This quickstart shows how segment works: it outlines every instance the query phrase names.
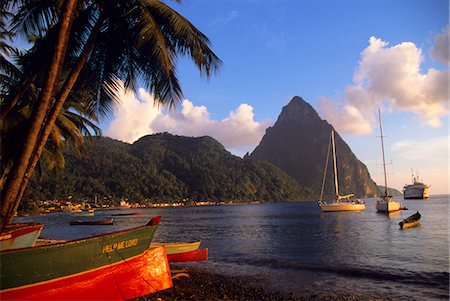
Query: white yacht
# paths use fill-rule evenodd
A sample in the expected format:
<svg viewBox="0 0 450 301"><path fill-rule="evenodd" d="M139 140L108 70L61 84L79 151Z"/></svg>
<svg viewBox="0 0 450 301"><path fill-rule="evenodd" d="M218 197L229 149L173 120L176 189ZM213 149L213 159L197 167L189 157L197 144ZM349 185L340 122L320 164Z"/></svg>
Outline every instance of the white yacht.
<svg viewBox="0 0 450 301"><path fill-rule="evenodd" d="M318 203L320 208L324 212L347 211L358 211L365 210L365 202L359 199L355 200L349 198L353 197L353 194L342 196L339 195L338 178L337 172L336 155L335 143L334 134L334 130L331 130L331 141L333 154L334 172L335 192L336 196L335 200L328 202L322 201L323 195L327 169L328 165L328 159L330 151L330 145L329 143L325 168L320 199Z"/></svg>
<svg viewBox="0 0 450 301"><path fill-rule="evenodd" d="M416 177L413 172L412 175L412 184L408 184L404 186L403 191L403 198L406 199L425 199L429 198L430 194L429 190L430 186L425 184L418 179L418 174Z"/></svg>
<svg viewBox="0 0 450 301"><path fill-rule="evenodd" d="M375 204L376 208L377 211L382 212L391 212L400 210L401 206L401 203L397 201L393 198L393 196L388 195L387 182L386 168L384 151L384 147L383 134L381 122L381 115L380 110L378 110L379 118L379 122L381 138L382 154L383 163L384 177L384 193L379 200L377 200Z"/></svg>

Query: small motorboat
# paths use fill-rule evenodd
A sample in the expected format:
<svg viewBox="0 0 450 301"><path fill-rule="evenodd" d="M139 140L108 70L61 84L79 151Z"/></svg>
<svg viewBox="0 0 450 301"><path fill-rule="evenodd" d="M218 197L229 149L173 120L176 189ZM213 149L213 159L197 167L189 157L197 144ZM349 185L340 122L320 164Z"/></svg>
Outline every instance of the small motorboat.
<svg viewBox="0 0 450 301"><path fill-rule="evenodd" d="M71 220L70 225L113 225L113 219L111 218L112 219L96 220L80 220L72 221Z"/></svg>
<svg viewBox="0 0 450 301"><path fill-rule="evenodd" d="M419 212L417 211L416 213L406 218L401 222L399 223L400 229L402 229L414 227L419 225L421 216Z"/></svg>

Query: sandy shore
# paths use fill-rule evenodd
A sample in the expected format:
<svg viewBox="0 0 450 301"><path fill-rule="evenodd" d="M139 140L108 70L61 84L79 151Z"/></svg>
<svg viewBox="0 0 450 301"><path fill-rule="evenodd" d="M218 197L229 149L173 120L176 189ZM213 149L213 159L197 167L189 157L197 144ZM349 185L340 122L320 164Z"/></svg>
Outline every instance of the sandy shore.
<svg viewBox="0 0 450 301"><path fill-rule="evenodd" d="M344 295L338 295L327 292L317 292L317 294L298 294L269 291L252 283L245 279L238 277L232 277L220 275L191 267L187 268L176 266L178 267L171 267L173 272L173 276L179 274L173 280L173 287L169 289L147 296L136 299L134 301L150 301L173 300L325 300L329 301L336 300L389 300L378 296L367 296L356 293L351 293Z"/></svg>

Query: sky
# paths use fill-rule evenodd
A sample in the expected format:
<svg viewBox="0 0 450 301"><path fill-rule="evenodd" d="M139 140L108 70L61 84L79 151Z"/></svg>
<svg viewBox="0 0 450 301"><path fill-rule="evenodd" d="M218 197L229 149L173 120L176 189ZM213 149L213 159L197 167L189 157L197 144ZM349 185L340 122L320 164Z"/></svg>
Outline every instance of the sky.
<svg viewBox="0 0 450 301"><path fill-rule="evenodd" d="M142 88L135 94L123 92L120 105L116 106L113 114L101 124L103 135L131 143L145 135L162 132L195 137L207 135L216 139L232 153L239 156L252 151L259 143L267 128L274 124L283 107L295 96L300 96L314 107L321 117L329 122L348 144L358 159L368 167L371 176L379 185L384 183L381 155L381 145L377 111L381 110L388 175L388 186L401 190L404 185L411 182L412 171L431 188L431 194L449 194L449 1L439 0L185 0L180 3L164 1L185 17L210 39L211 47L223 63L218 73L207 80L188 59L180 58L177 69L184 96L183 100L174 111L154 106L152 95Z"/></svg>

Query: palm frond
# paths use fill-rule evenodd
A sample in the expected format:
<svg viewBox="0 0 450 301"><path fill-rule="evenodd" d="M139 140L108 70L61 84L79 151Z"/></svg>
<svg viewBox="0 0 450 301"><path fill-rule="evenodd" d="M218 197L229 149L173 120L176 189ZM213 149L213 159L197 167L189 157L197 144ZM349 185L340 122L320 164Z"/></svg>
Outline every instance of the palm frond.
<svg viewBox="0 0 450 301"><path fill-rule="evenodd" d="M55 25L58 19L57 15L61 12L61 7L57 5L59 1L43 0L35 0L33 1L22 1L12 21L12 31L16 32L26 38L30 36L44 36L48 29Z"/></svg>
<svg viewBox="0 0 450 301"><path fill-rule="evenodd" d="M146 7L159 17L157 20L161 27L165 29L165 34L169 35L169 39L176 50L179 53L190 56L202 73L204 73L207 77L211 76L212 72L217 72L220 68L222 62L214 53L211 49L209 39L185 18L166 4L156 0L143 0L147 3Z"/></svg>

